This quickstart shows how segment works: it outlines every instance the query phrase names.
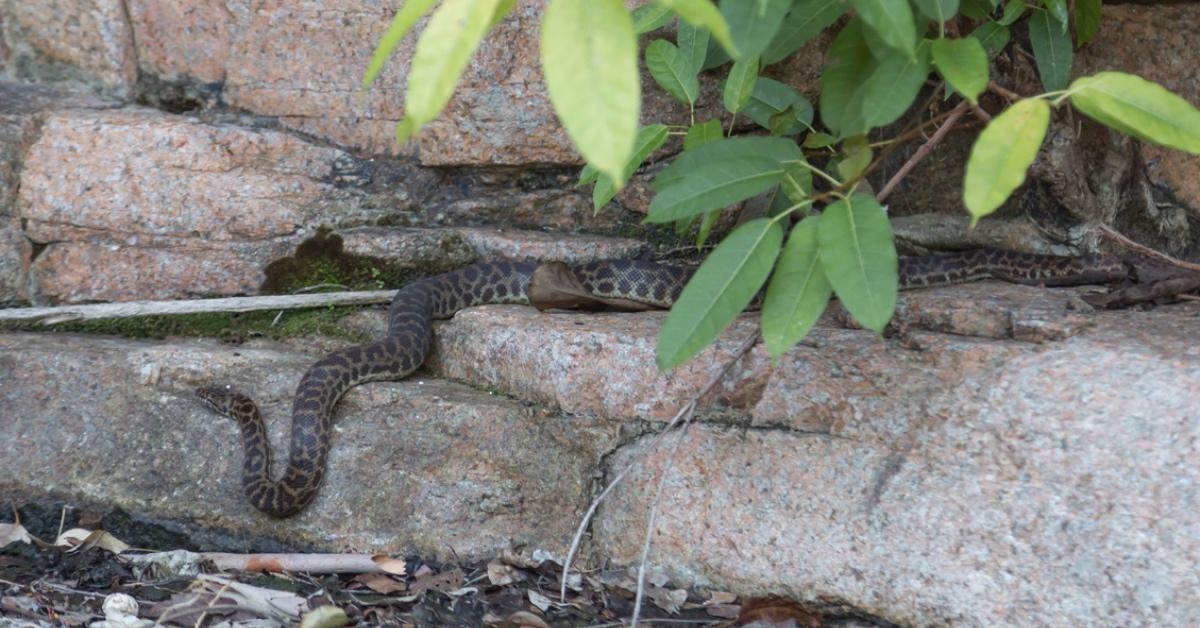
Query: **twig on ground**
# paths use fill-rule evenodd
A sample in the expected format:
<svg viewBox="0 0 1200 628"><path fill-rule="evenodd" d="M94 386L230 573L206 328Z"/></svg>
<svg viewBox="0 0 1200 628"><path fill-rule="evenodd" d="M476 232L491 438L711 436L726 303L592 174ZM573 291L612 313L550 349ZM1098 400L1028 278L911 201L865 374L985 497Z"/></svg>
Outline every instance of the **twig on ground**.
<svg viewBox="0 0 1200 628"><path fill-rule="evenodd" d="M295 309L321 307L333 305L359 305L385 303L390 302L395 295L395 290L340 292L300 295L289 295L182 300L138 301L119 303L75 305L45 307L0 309L0 323L34 322L46 325L72 321L134 317L139 316L242 312L282 309Z"/></svg>
<svg viewBox="0 0 1200 628"><path fill-rule="evenodd" d="M993 92L1001 96L1010 102L1022 99L1021 95L1006 88L1000 85L991 79L988 83L988 89Z"/></svg>
<svg viewBox="0 0 1200 628"><path fill-rule="evenodd" d="M254 554L244 554L205 552L199 555L221 570L277 573L284 572L304 572L316 574L341 573L382 573L386 571L368 554L302 554L298 553Z"/></svg>
<svg viewBox="0 0 1200 628"><path fill-rule="evenodd" d="M944 137L959 119L969 108L970 103L964 100L957 105L927 141L919 147L916 151L887 182L877 196L877 200L882 203L892 191L932 150Z"/></svg>
<svg viewBox="0 0 1200 628"><path fill-rule="evenodd" d="M566 602L567 577L582 540L584 532L599 506L632 469L640 465L647 453L656 449L667 435L682 421L687 425L699 403L755 345L759 335L755 332L745 340L718 371L707 381L705 385L686 402L659 433L652 440L643 453L623 467L594 500L580 522L567 556L564 560L562 582L560 589L560 600ZM645 554L643 554L643 566L639 571L637 598L640 602L642 596L643 580L642 576L645 562ZM674 448L664 469L664 478L669 471L674 455ZM651 518L651 531L653 522L653 513L658 501L657 496L652 505ZM636 605L633 624L636 625L637 607ZM685 436L681 432L680 441Z"/></svg>

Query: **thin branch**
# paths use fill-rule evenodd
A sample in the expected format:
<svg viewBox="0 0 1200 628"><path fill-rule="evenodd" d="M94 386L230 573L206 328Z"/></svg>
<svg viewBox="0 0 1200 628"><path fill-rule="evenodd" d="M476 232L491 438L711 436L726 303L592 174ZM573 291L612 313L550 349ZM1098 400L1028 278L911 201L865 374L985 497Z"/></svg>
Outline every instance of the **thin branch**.
<svg viewBox="0 0 1200 628"><path fill-rule="evenodd" d="M242 554L211 552L204 552L199 555L204 559L212 562L214 566L223 571L238 571L280 573L285 572L304 572L314 574L341 573L382 573L386 571L368 554L301 554L297 553L263 554Z"/></svg>
<svg viewBox="0 0 1200 628"><path fill-rule="evenodd" d="M71 321L120 318L155 315L167 315L311 308L335 305L355 305L374 304L390 302L395 295L395 290L339 292L316 294L243 297L185 300L135 301L120 303L73 305L50 307L0 309L0 323L10 322L34 322L46 325Z"/></svg>
<svg viewBox="0 0 1200 628"><path fill-rule="evenodd" d="M877 200L882 203L897 185L936 147L957 121L969 108L969 102L965 100L959 103L929 139L923 144L918 149L887 182L877 196Z"/></svg>
<svg viewBox="0 0 1200 628"><path fill-rule="evenodd" d="M1099 224L1096 228L1101 235L1145 256L1179 268L1200 272L1200 264L1193 263L1177 259L1140 244L1128 238L1110 227Z"/></svg>
<svg viewBox="0 0 1200 628"><path fill-rule="evenodd" d="M989 90L1001 96L1010 102L1022 99L1023 97L1019 94L1008 89L1000 85L993 80L989 80L988 85Z"/></svg>
<svg viewBox="0 0 1200 628"><path fill-rule="evenodd" d="M560 601L566 601L567 578L572 563L578 551L584 532L599 506L632 469L640 465L647 452L655 450L662 441L679 422L684 420L689 421L700 400L710 392L728 373L737 362L756 344L758 337L757 331L744 341L718 372L696 393L685 403L666 425L652 440L643 453L623 467L596 498L592 502L580 522L567 556L564 560L562 582L560 589Z"/></svg>

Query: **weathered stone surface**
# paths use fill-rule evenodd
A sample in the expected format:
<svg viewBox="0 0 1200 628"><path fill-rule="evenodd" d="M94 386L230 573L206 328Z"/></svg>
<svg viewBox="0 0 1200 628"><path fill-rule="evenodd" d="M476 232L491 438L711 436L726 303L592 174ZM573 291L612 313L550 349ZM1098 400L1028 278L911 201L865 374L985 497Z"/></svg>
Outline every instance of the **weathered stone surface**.
<svg viewBox="0 0 1200 628"><path fill-rule="evenodd" d="M229 61L231 32L235 24L230 5L238 5L224 0L195 0L184 3L167 0L132 0L127 3L139 67L164 79L188 78L205 82L224 81Z"/></svg>
<svg viewBox="0 0 1200 628"><path fill-rule="evenodd" d="M254 291L263 281L262 269L270 260L284 255L320 223L338 221L338 212L354 209L332 182L335 165L345 155L336 149L313 146L282 132L214 124L133 107L114 111L63 111L47 117L36 141L28 148L20 176L19 209L28 239L48 245L34 263L37 287L43 298L67 301L165 298L195 294L229 294Z"/></svg>
<svg viewBox="0 0 1200 628"><path fill-rule="evenodd" d="M1194 342L1198 322L1191 307L1104 315L1094 329L1055 344L988 347L974 341L943 338L931 347L943 355L911 365L910 353L834 339L818 350L804 346L789 355L773 374L765 395L799 405L780 409L796 430L746 430L705 426L694 429L678 453L659 507L652 560L675 567L677 574L722 588L782 594L817 603L845 603L897 624L1020 625L1192 625L1200 620L1200 521L1196 508L1200 475L1194 462L1200 447L1200 351ZM594 528L601 554L623 561L636 561L650 504L668 455L655 451L602 508ZM610 469L617 469L645 451L645 440L614 455ZM900 374L910 364L917 373Z"/></svg>
<svg viewBox="0 0 1200 628"><path fill-rule="evenodd" d="M50 112L60 108L89 108L98 109L115 106L113 102L96 97L47 87L0 82L0 304L21 302L28 299L27 284L32 247L22 231L17 206L17 193L20 175L26 152L37 136L43 119Z"/></svg>
<svg viewBox="0 0 1200 628"><path fill-rule="evenodd" d="M432 267L439 268L453 268L472 263L478 256L477 249L470 245L458 232L448 229L417 229L370 227L359 227L337 231L337 235L343 239L343 251L348 254L364 256L385 260L402 268L416 270Z"/></svg>
<svg viewBox="0 0 1200 628"><path fill-rule="evenodd" d="M13 78L38 81L69 81L90 86L102 92L118 96L129 94L137 78L137 67L131 29L125 15L124 1L119 0L3 0L0 4L0 14L4 15L0 36L8 49L4 63L0 66Z"/></svg>
<svg viewBox="0 0 1200 628"><path fill-rule="evenodd" d="M456 231L476 250L480 259L525 259L545 261L583 262L604 259L633 259L647 252L650 248L646 243L639 240L582 234L567 234L496 228L461 228Z"/></svg>
<svg viewBox="0 0 1200 628"><path fill-rule="evenodd" d="M1193 4L1142 6L1129 4L1104 6L1101 26L1095 39L1080 51L1076 75L1085 75L1107 70L1117 70L1136 74L1148 80L1159 83L1196 106L1200 106L1200 86L1195 69L1200 62L1200 6ZM1142 142L1138 149L1151 184L1169 191L1178 203L1189 210L1195 220L1200 220L1200 157Z"/></svg>
<svg viewBox="0 0 1200 628"><path fill-rule="evenodd" d="M582 418L567 418L453 384L419 379L357 387L342 399L328 476L316 500L303 514L282 524L253 510L240 492L240 448L235 424L208 411L191 395L195 385L212 380L232 382L253 394L264 407L275 443L283 445L292 390L313 357L274 349L223 346L210 342L150 342L65 335L10 334L0 336L0 441L21 446L0 448L0 467L6 469L0 488L52 492L67 498L85 498L144 512L319 547L441 555L449 546L461 557L489 557L512 542L559 549L566 545L587 499L593 468L613 441L617 427Z"/></svg>

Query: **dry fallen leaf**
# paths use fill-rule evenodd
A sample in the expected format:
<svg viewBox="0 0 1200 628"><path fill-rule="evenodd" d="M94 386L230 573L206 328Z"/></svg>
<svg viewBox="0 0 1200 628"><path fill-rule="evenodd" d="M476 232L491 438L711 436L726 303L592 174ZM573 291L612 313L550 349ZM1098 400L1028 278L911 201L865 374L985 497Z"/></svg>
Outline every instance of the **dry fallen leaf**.
<svg viewBox="0 0 1200 628"><path fill-rule="evenodd" d="M672 590L650 585L646 586L646 596L658 607L671 614L677 614L680 610L681 605L686 602L688 594L685 589L680 589Z"/></svg>
<svg viewBox="0 0 1200 628"><path fill-rule="evenodd" d="M529 601L532 604L540 610L544 612L553 605L553 601L548 597L534 590L530 589L527 593Z"/></svg>
<svg viewBox="0 0 1200 628"><path fill-rule="evenodd" d="M820 628L825 625L823 619L818 615L807 611L793 601L782 598L763 598L749 601L742 605L742 610L737 619L738 625L745 625L752 624L761 628L770 628L788 626L794 626L800 628Z"/></svg>
<svg viewBox="0 0 1200 628"><path fill-rule="evenodd" d="M705 612L711 616L723 619L737 619L741 613L741 606L736 604L713 604L705 607Z"/></svg>
<svg viewBox="0 0 1200 628"><path fill-rule="evenodd" d="M381 554L372 556L372 561L382 570L387 573L401 576L406 574L406 562L402 559L393 558L387 555Z"/></svg>
<svg viewBox="0 0 1200 628"><path fill-rule="evenodd" d="M300 623L300 628L336 628L348 624L350 620L346 613L341 608L331 605L323 605L305 614Z"/></svg>
<svg viewBox="0 0 1200 628"><path fill-rule="evenodd" d="M0 547L17 542L31 543L32 539L27 530L19 523L0 523Z"/></svg>
<svg viewBox="0 0 1200 628"><path fill-rule="evenodd" d="M502 586L526 579L526 574L522 571L510 565L502 563L498 560L493 560L487 564L487 573L489 582L493 585Z"/></svg>
<svg viewBox="0 0 1200 628"><path fill-rule="evenodd" d="M461 589L465 581L465 576L461 569L456 568L439 574L429 575L418 579L411 584L410 589L414 594L432 590L444 593L447 593Z"/></svg>
<svg viewBox="0 0 1200 628"><path fill-rule="evenodd" d="M407 590L407 585L384 574L376 573L361 574L352 579L350 582L360 584L377 593L386 595Z"/></svg>
<svg viewBox="0 0 1200 628"><path fill-rule="evenodd" d="M119 554L129 549L129 546L107 532L102 530L90 531L79 528L73 528L62 533L56 540L54 545L68 547L68 552L76 552L90 549L94 547L99 547L115 554Z"/></svg>

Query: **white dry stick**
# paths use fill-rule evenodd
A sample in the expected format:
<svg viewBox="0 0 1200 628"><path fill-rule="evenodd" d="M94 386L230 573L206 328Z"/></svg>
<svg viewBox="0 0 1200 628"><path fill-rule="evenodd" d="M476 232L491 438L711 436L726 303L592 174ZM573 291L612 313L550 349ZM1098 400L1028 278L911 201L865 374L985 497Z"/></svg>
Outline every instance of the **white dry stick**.
<svg viewBox="0 0 1200 628"><path fill-rule="evenodd" d="M136 317L137 316L257 311L262 310L314 308L335 305L355 305L385 303L390 302L396 294L395 290L335 292L330 293L184 300L136 301L117 303L73 305L45 307L0 309L0 323L10 322L35 322L46 325L71 321Z"/></svg>
<svg viewBox="0 0 1200 628"><path fill-rule="evenodd" d="M580 546L584 532L599 506L632 469L640 465L648 452L656 450L662 441L681 421L685 421L685 430L700 400L709 393L750 350L759 339L757 331L748 337L704 386L685 403L662 430L654 438L643 452L621 469L592 502L580 522L563 566L562 584L560 588L560 602L566 602L567 577L571 566ZM639 570L637 597L639 605L643 592L643 572L649 547L649 531L642 555L642 566ZM675 451L685 435L682 431L679 438L671 452L663 473L665 478L671 467ZM651 512L650 529L653 530L653 519L658 500L656 494ZM636 604L633 623L636 625L638 607ZM660 483L659 492L663 489Z"/></svg>
<svg viewBox="0 0 1200 628"><path fill-rule="evenodd" d="M206 552L199 554L202 558L211 561L215 567L224 571L275 572L304 572L316 574L339 573L381 573L385 571L371 554L300 554L296 553L262 554L242 554Z"/></svg>

